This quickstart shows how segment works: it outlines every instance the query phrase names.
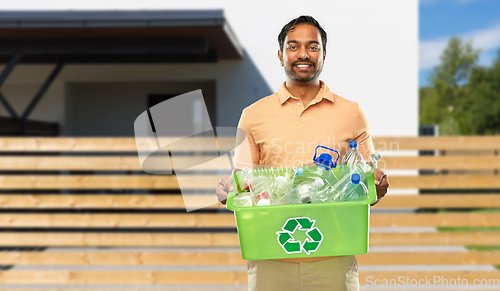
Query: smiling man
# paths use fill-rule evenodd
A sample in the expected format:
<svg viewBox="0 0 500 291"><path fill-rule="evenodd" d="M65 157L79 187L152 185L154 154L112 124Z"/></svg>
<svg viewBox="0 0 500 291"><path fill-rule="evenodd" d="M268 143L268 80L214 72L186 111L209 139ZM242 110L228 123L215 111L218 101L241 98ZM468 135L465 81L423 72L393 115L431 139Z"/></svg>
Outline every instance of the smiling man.
<svg viewBox="0 0 500 291"><path fill-rule="evenodd" d="M238 127L246 132L246 141L236 149L234 163L236 168L252 165L275 165L283 167L295 167L312 160L316 145L322 145L338 150L342 156L346 153L349 141L358 141L358 147L366 161L373 152L373 144L366 116L358 104L332 93L325 83L319 79L326 57L327 34L315 19L309 16L301 16L284 25L278 37L279 48L278 58L285 71L286 79L277 93L261 99L243 110ZM338 257L312 257L293 259L248 261L248 290L359 290L358 267L356 258L352 256L340 256ZM383 171L375 169L375 177L378 199L382 198L386 193L389 185L387 177ZM230 177L222 177L217 189L219 200L224 204L228 192L233 190Z"/></svg>

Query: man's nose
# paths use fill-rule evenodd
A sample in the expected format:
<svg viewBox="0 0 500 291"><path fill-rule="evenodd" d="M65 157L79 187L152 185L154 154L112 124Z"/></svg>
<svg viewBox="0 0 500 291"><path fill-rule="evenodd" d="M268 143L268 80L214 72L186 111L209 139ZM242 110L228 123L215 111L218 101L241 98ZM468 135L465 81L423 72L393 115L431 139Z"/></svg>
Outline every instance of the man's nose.
<svg viewBox="0 0 500 291"><path fill-rule="evenodd" d="M307 48L303 47L299 50L299 53L298 58L304 59L308 59L309 58L307 50Z"/></svg>

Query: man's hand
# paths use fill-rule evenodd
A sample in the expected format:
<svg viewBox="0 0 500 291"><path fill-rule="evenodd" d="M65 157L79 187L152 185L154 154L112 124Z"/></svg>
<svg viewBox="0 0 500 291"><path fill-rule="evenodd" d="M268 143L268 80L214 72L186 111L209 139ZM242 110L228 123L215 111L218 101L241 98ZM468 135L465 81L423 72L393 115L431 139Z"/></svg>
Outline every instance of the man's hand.
<svg viewBox="0 0 500 291"><path fill-rule="evenodd" d="M228 194L229 192L234 190L234 188L231 184L232 180L231 176L225 176L223 177L222 177L217 186L216 190L216 194L218 198L219 202L220 202L225 205L227 200Z"/></svg>
<svg viewBox="0 0 500 291"><path fill-rule="evenodd" d="M385 196L386 193L389 186L388 178L385 172L378 168L377 167L374 171L375 182L377 194L377 198L380 199Z"/></svg>

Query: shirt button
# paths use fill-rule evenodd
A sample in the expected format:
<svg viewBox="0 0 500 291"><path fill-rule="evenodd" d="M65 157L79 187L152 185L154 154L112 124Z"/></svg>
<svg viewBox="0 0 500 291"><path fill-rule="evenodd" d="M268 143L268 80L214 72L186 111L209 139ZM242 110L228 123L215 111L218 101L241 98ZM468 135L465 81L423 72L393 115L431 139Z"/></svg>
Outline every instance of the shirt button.
<svg viewBox="0 0 500 291"><path fill-rule="evenodd" d="M299 102L298 101L297 106L300 106L302 104Z"/></svg>

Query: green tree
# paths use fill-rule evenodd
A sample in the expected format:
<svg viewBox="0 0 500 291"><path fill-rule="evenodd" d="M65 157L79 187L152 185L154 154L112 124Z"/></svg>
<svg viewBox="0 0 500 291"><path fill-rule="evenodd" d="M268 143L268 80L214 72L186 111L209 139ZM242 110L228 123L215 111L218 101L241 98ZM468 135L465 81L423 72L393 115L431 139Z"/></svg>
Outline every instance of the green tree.
<svg viewBox="0 0 500 291"><path fill-rule="evenodd" d="M440 128L440 135L448 135L471 134L471 125L468 120L469 116L463 109L463 100L468 94L467 82L477 62L480 51L473 48L471 41L467 42L463 42L460 38L452 37L449 41L446 48L440 57L440 64L435 67L430 77L431 88L422 88L420 91L420 125L438 124Z"/></svg>
<svg viewBox="0 0 500 291"><path fill-rule="evenodd" d="M460 101L460 109L466 116L467 121L469 122L472 134L481 135L487 135L500 134L500 49L496 59L491 67L475 67L471 72L467 86L468 95Z"/></svg>

